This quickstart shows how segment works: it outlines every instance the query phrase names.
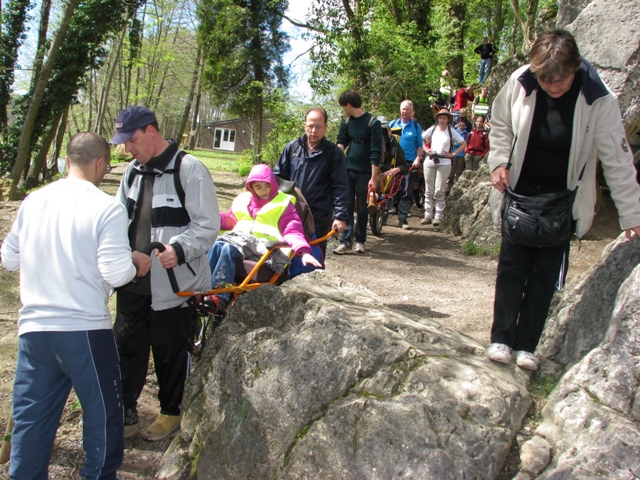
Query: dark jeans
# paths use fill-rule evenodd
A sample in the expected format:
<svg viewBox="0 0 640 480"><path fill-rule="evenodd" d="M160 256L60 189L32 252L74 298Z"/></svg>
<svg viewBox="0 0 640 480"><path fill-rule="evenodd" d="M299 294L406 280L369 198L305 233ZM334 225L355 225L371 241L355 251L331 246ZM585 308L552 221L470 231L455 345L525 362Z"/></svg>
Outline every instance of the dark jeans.
<svg viewBox="0 0 640 480"><path fill-rule="evenodd" d="M135 409L146 380L150 350L152 350L159 387L158 397L162 414L179 416L185 382L190 370L190 357L189 350L195 334L196 308L194 297L190 298L182 305L166 310L156 311L151 308L151 296L141 295L122 290L117 293L117 310L115 323L113 328L120 357L124 404L126 409Z"/></svg>
<svg viewBox="0 0 640 480"><path fill-rule="evenodd" d="M403 177L401 188L397 195L399 197L398 208L398 218L402 223L406 223L413 199L413 191L415 182L417 178L418 172L417 170L413 170Z"/></svg>
<svg viewBox="0 0 640 480"><path fill-rule="evenodd" d="M451 164L452 166L445 191L448 195L453 185L458 179L463 172L465 168L465 163L464 156L456 156L451 159Z"/></svg>
<svg viewBox="0 0 640 480"><path fill-rule="evenodd" d="M366 240L367 225L368 221L367 200L368 183L371 178L371 173L361 173L348 170L348 189L347 208L349 217L347 223L347 228L343 231L340 243L350 248L354 241L360 243L364 244ZM354 211L357 215L357 224L354 229Z"/></svg>
<svg viewBox="0 0 640 480"><path fill-rule="evenodd" d="M532 248L515 245L503 238L497 271L497 275L494 306L494 317L491 332L491 343L503 343L517 350L534 352L542 334L554 292L562 288L566 275L570 242L557 247L543 248Z"/></svg>

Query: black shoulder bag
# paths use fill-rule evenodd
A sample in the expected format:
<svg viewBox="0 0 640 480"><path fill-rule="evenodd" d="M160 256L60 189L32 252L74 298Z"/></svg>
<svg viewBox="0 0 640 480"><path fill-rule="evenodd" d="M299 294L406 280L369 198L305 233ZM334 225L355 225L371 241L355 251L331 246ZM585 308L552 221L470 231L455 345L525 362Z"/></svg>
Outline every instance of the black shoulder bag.
<svg viewBox="0 0 640 480"><path fill-rule="evenodd" d="M513 244L530 247L541 248L558 246L569 242L573 236L575 227L572 215L573 204L577 193L578 187L573 190L568 190L531 196L525 196L514 193L510 186L506 188L502 216L502 232L504 237ZM583 175L585 166L580 173L579 182ZM512 164L509 160L507 170Z"/></svg>

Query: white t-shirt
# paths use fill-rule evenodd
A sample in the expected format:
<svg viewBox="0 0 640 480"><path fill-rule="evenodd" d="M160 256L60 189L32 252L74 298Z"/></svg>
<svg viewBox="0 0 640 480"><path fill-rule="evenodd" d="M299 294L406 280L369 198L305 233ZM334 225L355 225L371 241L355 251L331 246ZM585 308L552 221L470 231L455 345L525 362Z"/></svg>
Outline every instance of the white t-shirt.
<svg viewBox="0 0 640 480"><path fill-rule="evenodd" d="M431 150L437 153L449 153L451 150L451 139L449 136L449 127L447 126L444 131L439 128L439 126L434 126L426 130L423 135L423 143L431 139ZM450 131L453 138L454 144L459 144L464 140L454 128L451 128ZM440 157L439 160L439 165L451 165L451 159L446 157L444 158ZM436 165L431 156L427 156L425 163L427 165Z"/></svg>
<svg viewBox="0 0 640 480"><path fill-rule="evenodd" d="M90 182L77 179L63 179L30 194L23 202L17 217L1 248L3 266L9 270L20 269L20 294L22 305L18 322L20 335L37 331L85 331L111 328L111 318L107 305L110 288L126 284L135 276L136 270L132 260L127 232L128 220L124 207L112 197L103 192Z"/></svg>

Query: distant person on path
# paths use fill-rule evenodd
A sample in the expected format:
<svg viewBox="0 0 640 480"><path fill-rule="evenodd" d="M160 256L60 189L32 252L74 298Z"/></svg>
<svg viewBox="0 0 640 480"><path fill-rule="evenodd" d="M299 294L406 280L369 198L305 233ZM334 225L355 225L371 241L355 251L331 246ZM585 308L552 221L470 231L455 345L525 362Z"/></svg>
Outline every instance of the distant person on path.
<svg viewBox="0 0 640 480"><path fill-rule="evenodd" d="M110 149L105 139L94 133L80 133L72 138L67 148L68 176L32 193L23 201L17 217L1 248L2 264L9 270L20 270L20 294L22 305L19 321L19 345L13 396L13 428L10 473L12 479L46 479L52 448L62 412L72 386L82 406L84 463L79 473L83 479L115 479L123 457L123 406L118 354L111 327L111 318L107 304L111 288L125 285L135 277L147 275L152 259L139 252L131 252L127 235L128 222L125 209L112 197L97 188L109 169Z"/></svg>
<svg viewBox="0 0 640 480"><path fill-rule="evenodd" d="M454 124L458 125L457 124L460 116L466 116L466 110L469 102L474 100L474 88L472 84L468 86L463 88L458 89L455 96L455 102L453 112Z"/></svg>
<svg viewBox="0 0 640 480"><path fill-rule="evenodd" d="M453 149L460 152L451 158L451 170L445 190L445 196L448 196L453 186L465 169L464 149L460 150L460 144L456 143ZM455 125L455 130L466 143L470 135L470 134L467 130L467 121L464 117L460 117L456 126Z"/></svg>
<svg viewBox="0 0 640 480"><path fill-rule="evenodd" d="M489 118L490 108L490 104L488 94L488 87L483 86L481 89L481 93L475 97L473 103L472 108L473 120L478 116L483 116L485 120Z"/></svg>
<svg viewBox="0 0 640 480"><path fill-rule="evenodd" d="M138 284L120 289L117 294L117 312L114 328L121 363L125 412L125 437L131 437L139 432L137 401L144 387L151 348L159 387L160 414L142 434L150 441L163 440L179 427L184 384L190 369L190 347L195 334L196 310L195 298L183 299L172 291L166 270L173 267L179 288L183 290L209 290L211 275L206 254L218 235L220 220L215 187L210 173L204 165L191 155L182 152L175 141L163 138L154 112L140 105L123 109L116 119L116 131L110 143L123 145L135 158L126 168L116 198L126 207L129 217L129 239L133 249L137 249L153 241L164 243L166 250L153 256L151 274Z"/></svg>
<svg viewBox="0 0 640 480"><path fill-rule="evenodd" d="M453 118L451 113L444 109L433 116L436 124L425 131L422 136L424 144L430 144L430 148L426 149L426 159L423 167L425 180L425 213L420 225L427 225L431 223L437 227L442 220L446 204L445 195L446 184L451 170L451 159L466 148L466 143L463 139L450 125ZM453 144L461 145L454 151Z"/></svg>
<svg viewBox="0 0 640 480"><path fill-rule="evenodd" d="M347 201L348 192L346 162L343 151L325 137L328 118L325 109L317 107L307 110L305 117L305 133L300 137L288 143L281 154L274 168L274 174L286 180L294 181L306 199L314 219L316 238L324 237L331 229L341 232L345 230L348 218ZM326 241L318 245L326 254Z"/></svg>
<svg viewBox="0 0 640 480"><path fill-rule="evenodd" d="M484 126L484 116L479 116L474 120L475 128L472 132L468 140L465 152L465 166L466 170L477 171L481 161L489 152L490 147L489 140L489 133Z"/></svg>
<svg viewBox="0 0 640 480"><path fill-rule="evenodd" d="M404 157L409 164L416 168L403 178L402 188L398 194L399 199L398 206L398 221L396 225L397 226L408 230L408 216L410 212L413 196L414 183L417 177L423 151L422 142L422 128L420 124L412 118L414 111L413 103L409 100L404 100L400 106L400 117L391 121L389 125L391 129L400 128L400 145L404 153Z"/></svg>
<svg viewBox="0 0 640 480"><path fill-rule="evenodd" d="M593 66L581 56L573 36L568 31L552 30L536 38L531 51L531 63L516 70L494 100L489 161L492 185L490 205L494 221L500 222L505 193L508 186L517 194L528 197L565 195L570 191L578 190L571 209L572 226L576 236L581 239L591 227L596 199L596 165L598 157L619 214L620 225L630 240L632 232L640 236L640 187L637 183L632 151L625 136L618 101L599 77ZM497 273L491 343L487 350L488 358L496 362L509 363L515 350L515 363L523 369L538 370L539 360L534 353L542 334L554 292L563 286L567 271L570 240L557 246L529 247L511 242L503 235Z"/></svg>
<svg viewBox="0 0 640 480"><path fill-rule="evenodd" d="M490 43L488 38L484 37L481 45L474 49L474 53L479 54L481 59L480 61L479 78L479 84L484 84L485 80L489 75L491 71L492 65L492 61L494 57L494 53L497 53L497 48Z"/></svg>
<svg viewBox="0 0 640 480"><path fill-rule="evenodd" d="M340 245L332 252L339 255L349 252L353 248L356 253L365 253L365 246L368 221L367 200L368 189L376 190L382 151L382 134L380 122L362 108L362 100L360 94L353 90L347 90L340 95L338 102L348 117L342 121L337 138L337 144L344 152L349 146L346 158L346 164L348 175L348 195L347 199L348 219L347 227L342 234ZM354 212L357 216L357 224L354 228Z"/></svg>

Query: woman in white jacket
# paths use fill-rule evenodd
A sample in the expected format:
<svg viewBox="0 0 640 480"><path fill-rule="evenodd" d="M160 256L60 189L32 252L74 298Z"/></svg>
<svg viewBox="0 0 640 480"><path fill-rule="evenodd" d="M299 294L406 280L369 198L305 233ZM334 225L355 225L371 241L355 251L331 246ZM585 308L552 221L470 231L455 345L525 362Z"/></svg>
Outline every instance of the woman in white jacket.
<svg viewBox="0 0 640 480"><path fill-rule="evenodd" d="M596 159L599 158L620 217L620 224L630 239L630 230L640 236L640 188L637 183L632 153L626 139L617 99L604 84L591 64L581 57L574 38L568 31L554 30L540 36L532 47L530 64L515 71L492 103L491 149L488 161L491 173L492 189L490 197L490 206L495 223L500 221L505 189L510 186L517 195L534 196L577 189L572 214L577 237L582 238L592 224L596 195ZM503 237L497 275L491 343L486 351L490 360L508 364L512 358L511 350L515 350L516 364L522 368L537 370L539 361L534 352L540 339L554 291L562 287L568 265L569 241L559 246L541 248L516 245Z"/></svg>

